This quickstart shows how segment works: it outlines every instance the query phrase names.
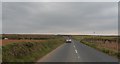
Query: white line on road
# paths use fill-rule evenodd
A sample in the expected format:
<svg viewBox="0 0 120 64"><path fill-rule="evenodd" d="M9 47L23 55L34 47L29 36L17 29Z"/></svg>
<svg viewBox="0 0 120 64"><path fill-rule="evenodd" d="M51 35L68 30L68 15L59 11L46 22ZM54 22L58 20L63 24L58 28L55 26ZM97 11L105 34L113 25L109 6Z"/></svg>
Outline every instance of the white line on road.
<svg viewBox="0 0 120 64"><path fill-rule="evenodd" d="M77 53L78 53L76 49L75 51Z"/></svg>
<svg viewBox="0 0 120 64"><path fill-rule="evenodd" d="M76 55L77 53L77 57L79 60L80 57L77 50L75 45L73 41L73 46L75 50Z"/></svg>

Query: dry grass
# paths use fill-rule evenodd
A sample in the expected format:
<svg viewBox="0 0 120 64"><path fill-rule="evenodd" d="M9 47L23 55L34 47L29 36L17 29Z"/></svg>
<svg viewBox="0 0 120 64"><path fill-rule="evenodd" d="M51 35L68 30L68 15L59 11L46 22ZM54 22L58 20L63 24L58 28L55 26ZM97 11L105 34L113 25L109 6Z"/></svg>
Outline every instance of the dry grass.
<svg viewBox="0 0 120 64"><path fill-rule="evenodd" d="M100 42L102 43L96 43L97 46L105 48L110 49L114 51L118 51L118 43L114 42L110 43L104 43Z"/></svg>
<svg viewBox="0 0 120 64"><path fill-rule="evenodd" d="M1 43L2 42L2 44L1 44L0 45L4 46L5 45L12 43L16 43L27 42L39 42L37 43L41 42L45 42L45 40L3 40L1 41L0 42Z"/></svg>
<svg viewBox="0 0 120 64"><path fill-rule="evenodd" d="M0 40L0 47L2 44L2 40Z"/></svg>

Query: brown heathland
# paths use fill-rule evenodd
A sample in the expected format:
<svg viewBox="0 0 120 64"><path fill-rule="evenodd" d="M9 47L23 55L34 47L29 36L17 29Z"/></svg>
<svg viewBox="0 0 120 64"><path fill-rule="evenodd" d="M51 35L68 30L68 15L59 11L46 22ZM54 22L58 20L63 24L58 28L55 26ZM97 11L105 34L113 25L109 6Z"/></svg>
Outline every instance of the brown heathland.
<svg viewBox="0 0 120 64"><path fill-rule="evenodd" d="M113 42L109 43L110 42L106 43L100 42L99 43L97 42L96 44L97 46L109 49L116 51L118 51L118 43L117 42Z"/></svg>
<svg viewBox="0 0 120 64"><path fill-rule="evenodd" d="M40 43L41 42L45 42L45 40L4 40L0 41L0 43L2 42L2 44L1 44L0 45L5 45L12 43L16 43L27 42L36 42Z"/></svg>

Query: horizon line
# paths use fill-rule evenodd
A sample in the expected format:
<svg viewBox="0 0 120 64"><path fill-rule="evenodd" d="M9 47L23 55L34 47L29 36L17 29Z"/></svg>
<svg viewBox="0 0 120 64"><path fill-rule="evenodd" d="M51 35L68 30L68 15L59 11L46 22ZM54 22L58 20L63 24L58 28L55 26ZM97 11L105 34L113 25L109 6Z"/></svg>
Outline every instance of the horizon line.
<svg viewBox="0 0 120 64"><path fill-rule="evenodd" d="M115 35L118 36L120 34L84 34L80 33L82 34L75 33L77 34L72 33L74 34L70 33L0 33L3 34L35 34L48 35L109 35L107 36L111 35Z"/></svg>

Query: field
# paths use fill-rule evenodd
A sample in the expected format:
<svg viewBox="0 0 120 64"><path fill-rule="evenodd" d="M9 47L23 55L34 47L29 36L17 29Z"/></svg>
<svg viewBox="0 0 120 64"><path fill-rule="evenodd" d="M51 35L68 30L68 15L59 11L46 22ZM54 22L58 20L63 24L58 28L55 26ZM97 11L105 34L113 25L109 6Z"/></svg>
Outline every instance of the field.
<svg viewBox="0 0 120 64"><path fill-rule="evenodd" d="M22 39L27 40L25 39L30 40L39 40L43 39L41 40L45 39L54 38L56 36L52 35L46 35L34 34L3 34L2 37L2 39L6 39L4 38L15 40L24 40Z"/></svg>
<svg viewBox="0 0 120 64"><path fill-rule="evenodd" d="M1 42L0 46L9 44L14 43L28 42L41 42L51 38L52 38L56 37L52 35L46 35L32 34L3 34L1 38L3 40L0 40L0 44Z"/></svg>
<svg viewBox="0 0 120 64"><path fill-rule="evenodd" d="M117 36L94 36L90 35L92 36L88 35L83 35L85 36L73 36L73 38L81 42L82 43L92 47L101 51L115 57L120 58L120 52L117 50L120 50L119 45L120 45L118 40L119 40Z"/></svg>
<svg viewBox="0 0 120 64"><path fill-rule="evenodd" d="M2 46L2 40L0 40L0 46Z"/></svg>
<svg viewBox="0 0 120 64"><path fill-rule="evenodd" d="M16 43L29 42L38 42L39 43L47 41L45 40L2 40L2 44L3 46L9 44Z"/></svg>

